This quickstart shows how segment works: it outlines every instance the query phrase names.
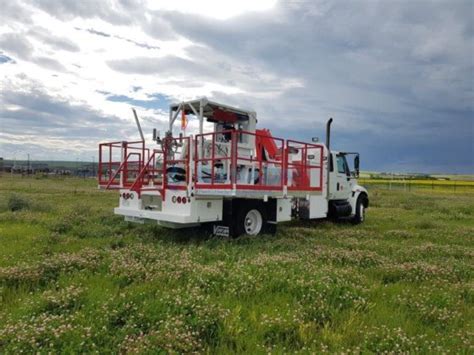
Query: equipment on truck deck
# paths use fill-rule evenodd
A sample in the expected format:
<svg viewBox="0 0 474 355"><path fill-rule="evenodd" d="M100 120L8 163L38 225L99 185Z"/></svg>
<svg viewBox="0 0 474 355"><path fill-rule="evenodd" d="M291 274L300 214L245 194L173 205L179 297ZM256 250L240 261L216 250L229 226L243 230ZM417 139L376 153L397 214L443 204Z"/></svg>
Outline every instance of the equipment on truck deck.
<svg viewBox="0 0 474 355"><path fill-rule="evenodd" d="M365 188L358 185L359 153L338 152L329 150L331 118L327 123L326 143L309 143L274 137L268 129L256 129L257 120L255 112L225 105L204 98L170 105L169 127L163 138L154 129L153 137L156 147L146 147L138 117L134 111L135 118L142 140L129 142L121 141L99 144L99 188L118 189L120 193L119 207L115 208L115 213L124 216L126 220L136 222L155 221L161 225L174 228L190 227L206 223L212 224L215 235L235 236L243 234L255 235L264 232L275 232L277 222L289 221L293 218L311 219L347 217L358 223L363 222L368 204L368 194ZM194 116L199 122L199 132L194 135L173 135L177 118L181 117L181 129L185 130L188 123L188 115ZM346 157L355 153L353 172L349 168ZM212 131L204 132L204 121L212 124Z"/></svg>

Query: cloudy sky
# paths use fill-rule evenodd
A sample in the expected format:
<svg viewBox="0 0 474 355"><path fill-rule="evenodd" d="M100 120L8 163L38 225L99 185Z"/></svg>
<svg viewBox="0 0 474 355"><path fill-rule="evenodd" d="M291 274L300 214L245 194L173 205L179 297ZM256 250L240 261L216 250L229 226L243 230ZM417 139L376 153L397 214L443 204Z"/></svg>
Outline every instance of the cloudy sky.
<svg viewBox="0 0 474 355"><path fill-rule="evenodd" d="M165 131L168 103L204 96L226 103L256 110L260 126L272 129L274 135L309 140L313 136L323 137L325 120L333 116L333 148L361 152L363 170L474 173L474 2L457 0L445 1L397 1L241 0L235 1L123 0L111 1L1 0L0 21L0 157L23 159L30 152L32 159L91 160L100 141L135 139L137 134L130 107L136 107L148 138L153 127Z"/></svg>

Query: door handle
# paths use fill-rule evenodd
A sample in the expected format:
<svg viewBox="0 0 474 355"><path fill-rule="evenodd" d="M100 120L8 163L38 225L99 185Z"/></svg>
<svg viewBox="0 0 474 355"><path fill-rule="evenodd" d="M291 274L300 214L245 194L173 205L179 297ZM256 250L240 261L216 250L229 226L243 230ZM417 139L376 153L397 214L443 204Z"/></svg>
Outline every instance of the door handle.
<svg viewBox="0 0 474 355"><path fill-rule="evenodd" d="M337 191L339 191L340 185L339 181L337 184Z"/></svg>

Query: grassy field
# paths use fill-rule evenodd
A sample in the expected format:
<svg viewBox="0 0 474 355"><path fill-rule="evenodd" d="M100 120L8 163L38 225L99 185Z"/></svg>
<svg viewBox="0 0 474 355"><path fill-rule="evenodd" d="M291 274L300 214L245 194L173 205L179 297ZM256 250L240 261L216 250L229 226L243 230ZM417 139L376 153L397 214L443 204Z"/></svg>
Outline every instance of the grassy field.
<svg viewBox="0 0 474 355"><path fill-rule="evenodd" d="M382 189L411 191L422 190L435 190L441 192L455 193L466 192L470 194L474 193L474 180L440 180L418 179L409 179L405 180L401 179L380 179L362 178L358 181L363 186Z"/></svg>
<svg viewBox="0 0 474 355"><path fill-rule="evenodd" d="M474 265L474 193L423 191L414 192L371 190L371 203L365 224L359 226L343 223L318 222L282 224L276 236L245 237L234 240L209 237L203 230L171 231L156 226L127 224L111 212L118 199L115 193L98 191L93 180L20 178L0 177L0 353L37 352L159 352L262 353L359 352L474 353L474 285L472 280Z"/></svg>

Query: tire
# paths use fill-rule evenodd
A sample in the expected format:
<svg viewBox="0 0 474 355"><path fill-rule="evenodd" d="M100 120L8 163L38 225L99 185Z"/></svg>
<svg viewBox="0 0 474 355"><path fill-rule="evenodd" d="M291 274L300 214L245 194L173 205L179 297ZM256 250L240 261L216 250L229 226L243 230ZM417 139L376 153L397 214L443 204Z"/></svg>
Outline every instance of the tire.
<svg viewBox="0 0 474 355"><path fill-rule="evenodd" d="M264 230L267 220L265 211L263 207L260 203L249 203L251 202L241 204L241 208L235 221L234 230L236 231L235 236L248 235L255 236L261 233Z"/></svg>
<svg viewBox="0 0 474 355"><path fill-rule="evenodd" d="M354 224L360 224L364 222L365 220L365 211L367 204L367 199L364 195L360 195L357 200L356 205L356 209L355 214L352 220L353 225Z"/></svg>

